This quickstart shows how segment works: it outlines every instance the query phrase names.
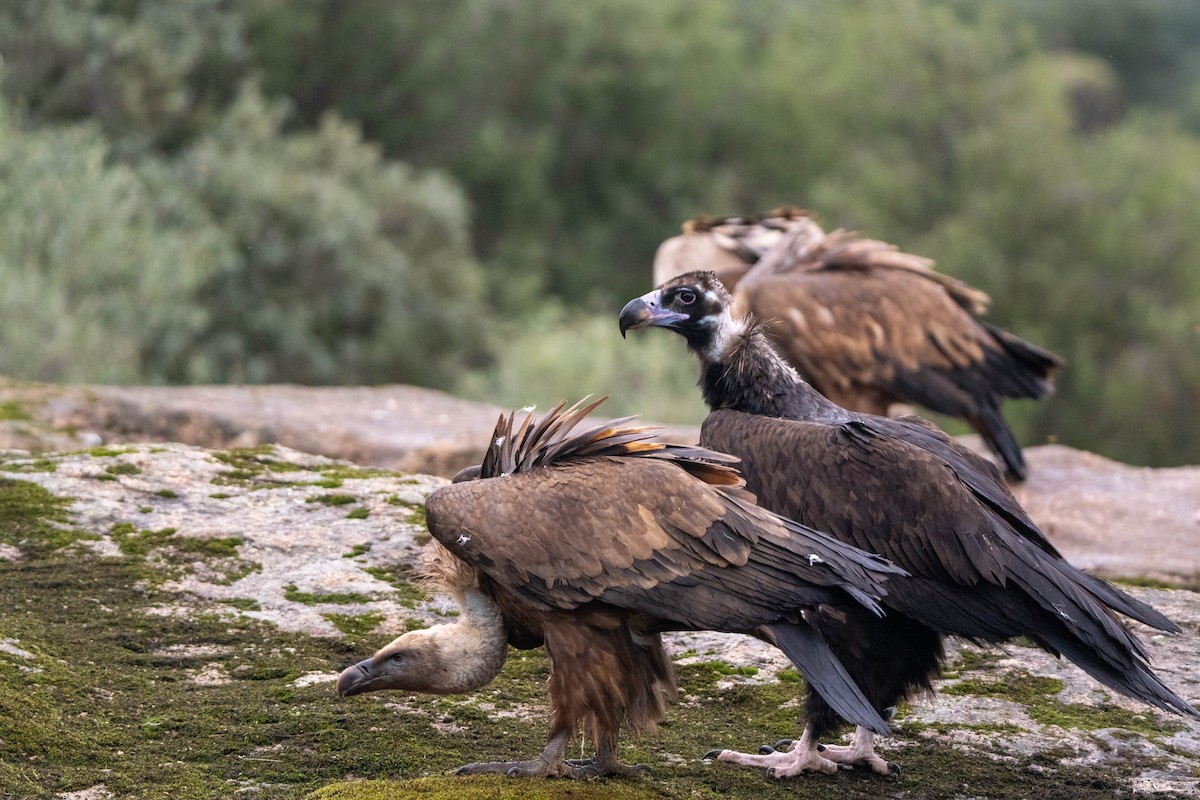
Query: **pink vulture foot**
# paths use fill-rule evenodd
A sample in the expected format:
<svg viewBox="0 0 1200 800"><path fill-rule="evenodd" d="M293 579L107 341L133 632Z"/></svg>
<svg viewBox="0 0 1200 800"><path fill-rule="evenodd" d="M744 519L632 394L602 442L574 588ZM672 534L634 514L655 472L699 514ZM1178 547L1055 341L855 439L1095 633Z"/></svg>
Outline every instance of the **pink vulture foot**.
<svg viewBox="0 0 1200 800"><path fill-rule="evenodd" d="M874 747L874 734L870 731L858 726L849 745L838 745L818 746L818 751L826 758L841 765L867 768L880 775L901 777L902 771L899 765L885 760L876 753Z"/></svg>
<svg viewBox="0 0 1200 800"><path fill-rule="evenodd" d="M802 737L790 751L779 750L766 746L762 747L759 754L751 754L722 749L715 749L705 754L704 758L714 758L718 761L739 765L762 767L766 768L768 777L779 779L814 772L829 774L835 774L839 768L837 763L824 757L819 753L807 727Z"/></svg>

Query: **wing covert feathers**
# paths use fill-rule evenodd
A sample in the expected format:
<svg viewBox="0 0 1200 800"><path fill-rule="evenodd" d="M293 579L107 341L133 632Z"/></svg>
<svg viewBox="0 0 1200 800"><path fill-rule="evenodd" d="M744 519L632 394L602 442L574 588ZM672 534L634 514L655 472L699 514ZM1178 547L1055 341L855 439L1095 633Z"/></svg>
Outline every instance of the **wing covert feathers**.
<svg viewBox="0 0 1200 800"><path fill-rule="evenodd" d="M576 405L564 412L560 406L539 421L502 419L485 463L481 479L446 486L431 494L426 505L429 530L453 555L479 569L508 590L545 609L572 609L596 600L698 629L747 630L764 623L791 617L810 604L857 602L878 613L888 577L901 571L884 560L760 508L744 490L732 457L702 448L649 442L646 428L623 428L619 422L572 433L572 428L594 405Z"/></svg>
<svg viewBox="0 0 1200 800"><path fill-rule="evenodd" d="M1165 631L1179 630L1164 615L1115 587L1078 570L1061 557L1004 486L993 467L931 427L901 419L865 418L842 425L770 418L733 411L715 411L705 420L701 441L744 456L748 486L768 508L820 528L867 551L882 554L913 577L890 582L883 604L939 632L989 643L1024 635L1067 657L1103 684L1160 708L1195 715L1197 710L1176 695L1150 670L1146 648L1114 615L1118 612Z"/></svg>

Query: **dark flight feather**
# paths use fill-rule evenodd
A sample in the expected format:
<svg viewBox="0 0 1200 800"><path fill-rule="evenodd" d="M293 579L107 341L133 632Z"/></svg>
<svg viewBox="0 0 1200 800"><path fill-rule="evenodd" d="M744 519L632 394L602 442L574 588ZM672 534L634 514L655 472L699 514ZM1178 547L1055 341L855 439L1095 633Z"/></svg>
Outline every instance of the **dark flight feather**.
<svg viewBox="0 0 1200 800"><path fill-rule="evenodd" d="M837 615L848 623L809 616L867 695L890 705L913 690L930 687L941 655L940 635L958 635L984 644L1027 635L1048 650L1067 657L1106 686L1165 710L1195 715L1198 711L1168 688L1150 669L1146 648L1115 616L1118 612L1165 631L1179 630L1163 614L1118 589L1071 566L1036 526L1009 491L996 467L925 421L914 417L887 418L846 411L820 395L783 362L756 324L734 322L730 316L731 298L711 273L693 273L670 280L661 288L626 305L621 328L659 324L682 334L702 361L701 389L712 411L702 426L701 444L742 458L742 474L761 505L872 553L881 553L911 576L889 582L884 618L874 620L851 608ZM900 658L895 642L906 652L915 647L905 679L883 690L872 682L890 680L872 664ZM892 631L907 626L910 635L898 638Z"/></svg>

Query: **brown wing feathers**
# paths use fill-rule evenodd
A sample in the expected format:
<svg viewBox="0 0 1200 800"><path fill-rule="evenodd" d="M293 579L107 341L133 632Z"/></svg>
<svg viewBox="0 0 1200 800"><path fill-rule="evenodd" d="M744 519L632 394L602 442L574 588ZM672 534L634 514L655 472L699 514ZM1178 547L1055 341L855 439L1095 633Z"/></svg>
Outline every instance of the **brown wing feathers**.
<svg viewBox="0 0 1200 800"><path fill-rule="evenodd" d="M732 457L702 448L651 442L649 429L609 424L571 432L596 404L580 404L565 410L560 406L538 421L501 418L477 479L453 484L431 493L426 506L428 529L447 550L478 569L501 592L539 615L553 666L587 628L594 629L594 645L615 653L635 685L652 686L656 680L640 662L619 659L629 642L619 615L633 615L645 636L668 630L695 629L753 632L765 626L837 712L881 733L888 727L854 685L828 647L810 632L800 612L817 604L862 605L877 613L887 577L901 572L883 560L759 508L744 490ZM585 709L601 701L626 709L640 704L604 688L614 680L598 663L571 665L596 692L571 691L554 704L556 720L593 719L600 729L613 722L603 712ZM580 631L566 631L563 625L580 625Z"/></svg>
<svg viewBox="0 0 1200 800"><path fill-rule="evenodd" d="M896 246L841 229L826 234L806 211L790 206L763 216L708 219L684 226L691 236L710 235L736 249L751 266L730 280L738 314L749 312L759 319L788 359L816 389L846 409L883 415L894 402L914 403L947 415L964 418L1001 458L1011 477L1021 480L1026 474L1020 447L999 409L1003 398L1041 398L1053 392L1051 376L1063 360L979 318L990 304L987 294L932 268L932 260L900 251ZM666 265L656 263L656 281L663 282Z"/></svg>

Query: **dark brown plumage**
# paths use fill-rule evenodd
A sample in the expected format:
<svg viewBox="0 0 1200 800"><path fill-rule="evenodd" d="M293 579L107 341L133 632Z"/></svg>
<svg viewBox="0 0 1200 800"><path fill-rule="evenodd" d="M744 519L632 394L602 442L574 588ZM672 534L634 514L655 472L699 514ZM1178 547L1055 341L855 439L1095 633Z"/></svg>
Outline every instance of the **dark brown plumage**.
<svg viewBox="0 0 1200 800"><path fill-rule="evenodd" d="M844 408L883 416L892 403L913 403L967 421L1002 459L1010 479L1022 480L1026 473L1021 449L999 410L1003 398L1040 398L1052 392L1051 375L1063 360L981 319L990 301L985 293L932 269L932 261L840 229L826 235L807 212L790 207L759 218L727 218L689 223L683 235L663 242L654 264L656 285L685 272L711 269L735 296L735 315L747 310L762 321L769 336L809 384ZM714 259L714 267L698 263L705 258Z"/></svg>
<svg viewBox="0 0 1200 800"><path fill-rule="evenodd" d="M618 731L651 727L665 715L664 696L674 691L674 677L659 636L663 631L700 629L750 633L781 647L830 705L872 729L884 732L886 725L807 624L802 613L819 605L862 608L876 614L886 579L900 572L883 560L759 508L745 489L731 457L699 448L651 442L649 428L622 428L620 422L574 434L570 433L596 403L555 410L534 424L531 415L515 430L513 416L502 418L482 465L428 496L426 512L429 531L450 556L469 566L473 584L498 610L505 632L519 630L543 640L551 663L549 745L532 761L471 764L464 771L547 775L622 774L630 770L616 761ZM423 676L383 677L398 654L403 662L422 657L400 639L339 678L340 693L407 686ZM597 747L597 758L585 764L563 761L565 743L582 726ZM493 633L479 649L489 653L505 636ZM429 650L426 630L408 634ZM496 672L489 666L471 670L475 686L486 671ZM456 644L461 661L476 658Z"/></svg>
<svg viewBox="0 0 1200 800"><path fill-rule="evenodd" d="M732 299L712 273L692 273L672 279L657 290L630 302L621 313L621 329L662 326L681 334L701 360L701 389L711 410L702 427L701 444L739 456L748 487L763 506L890 559L912 575L890 581L883 618L869 618L852 608L808 615L863 690L880 711L917 691L930 689L943 655L941 635L956 635L987 644L1025 635L1052 653L1064 655L1106 686L1162 709L1195 715L1197 710L1175 694L1149 669L1145 647L1114 617L1118 612L1165 631L1179 630L1156 610L1066 562L1013 498L996 467L918 417L889 418L846 411L815 391L775 352L757 323L731 317ZM805 746L838 726L837 717L819 697L809 696ZM888 765L872 753L870 734L860 731L848 751L827 750L825 755L887 771ZM779 765L772 758L734 754L726 759Z"/></svg>

